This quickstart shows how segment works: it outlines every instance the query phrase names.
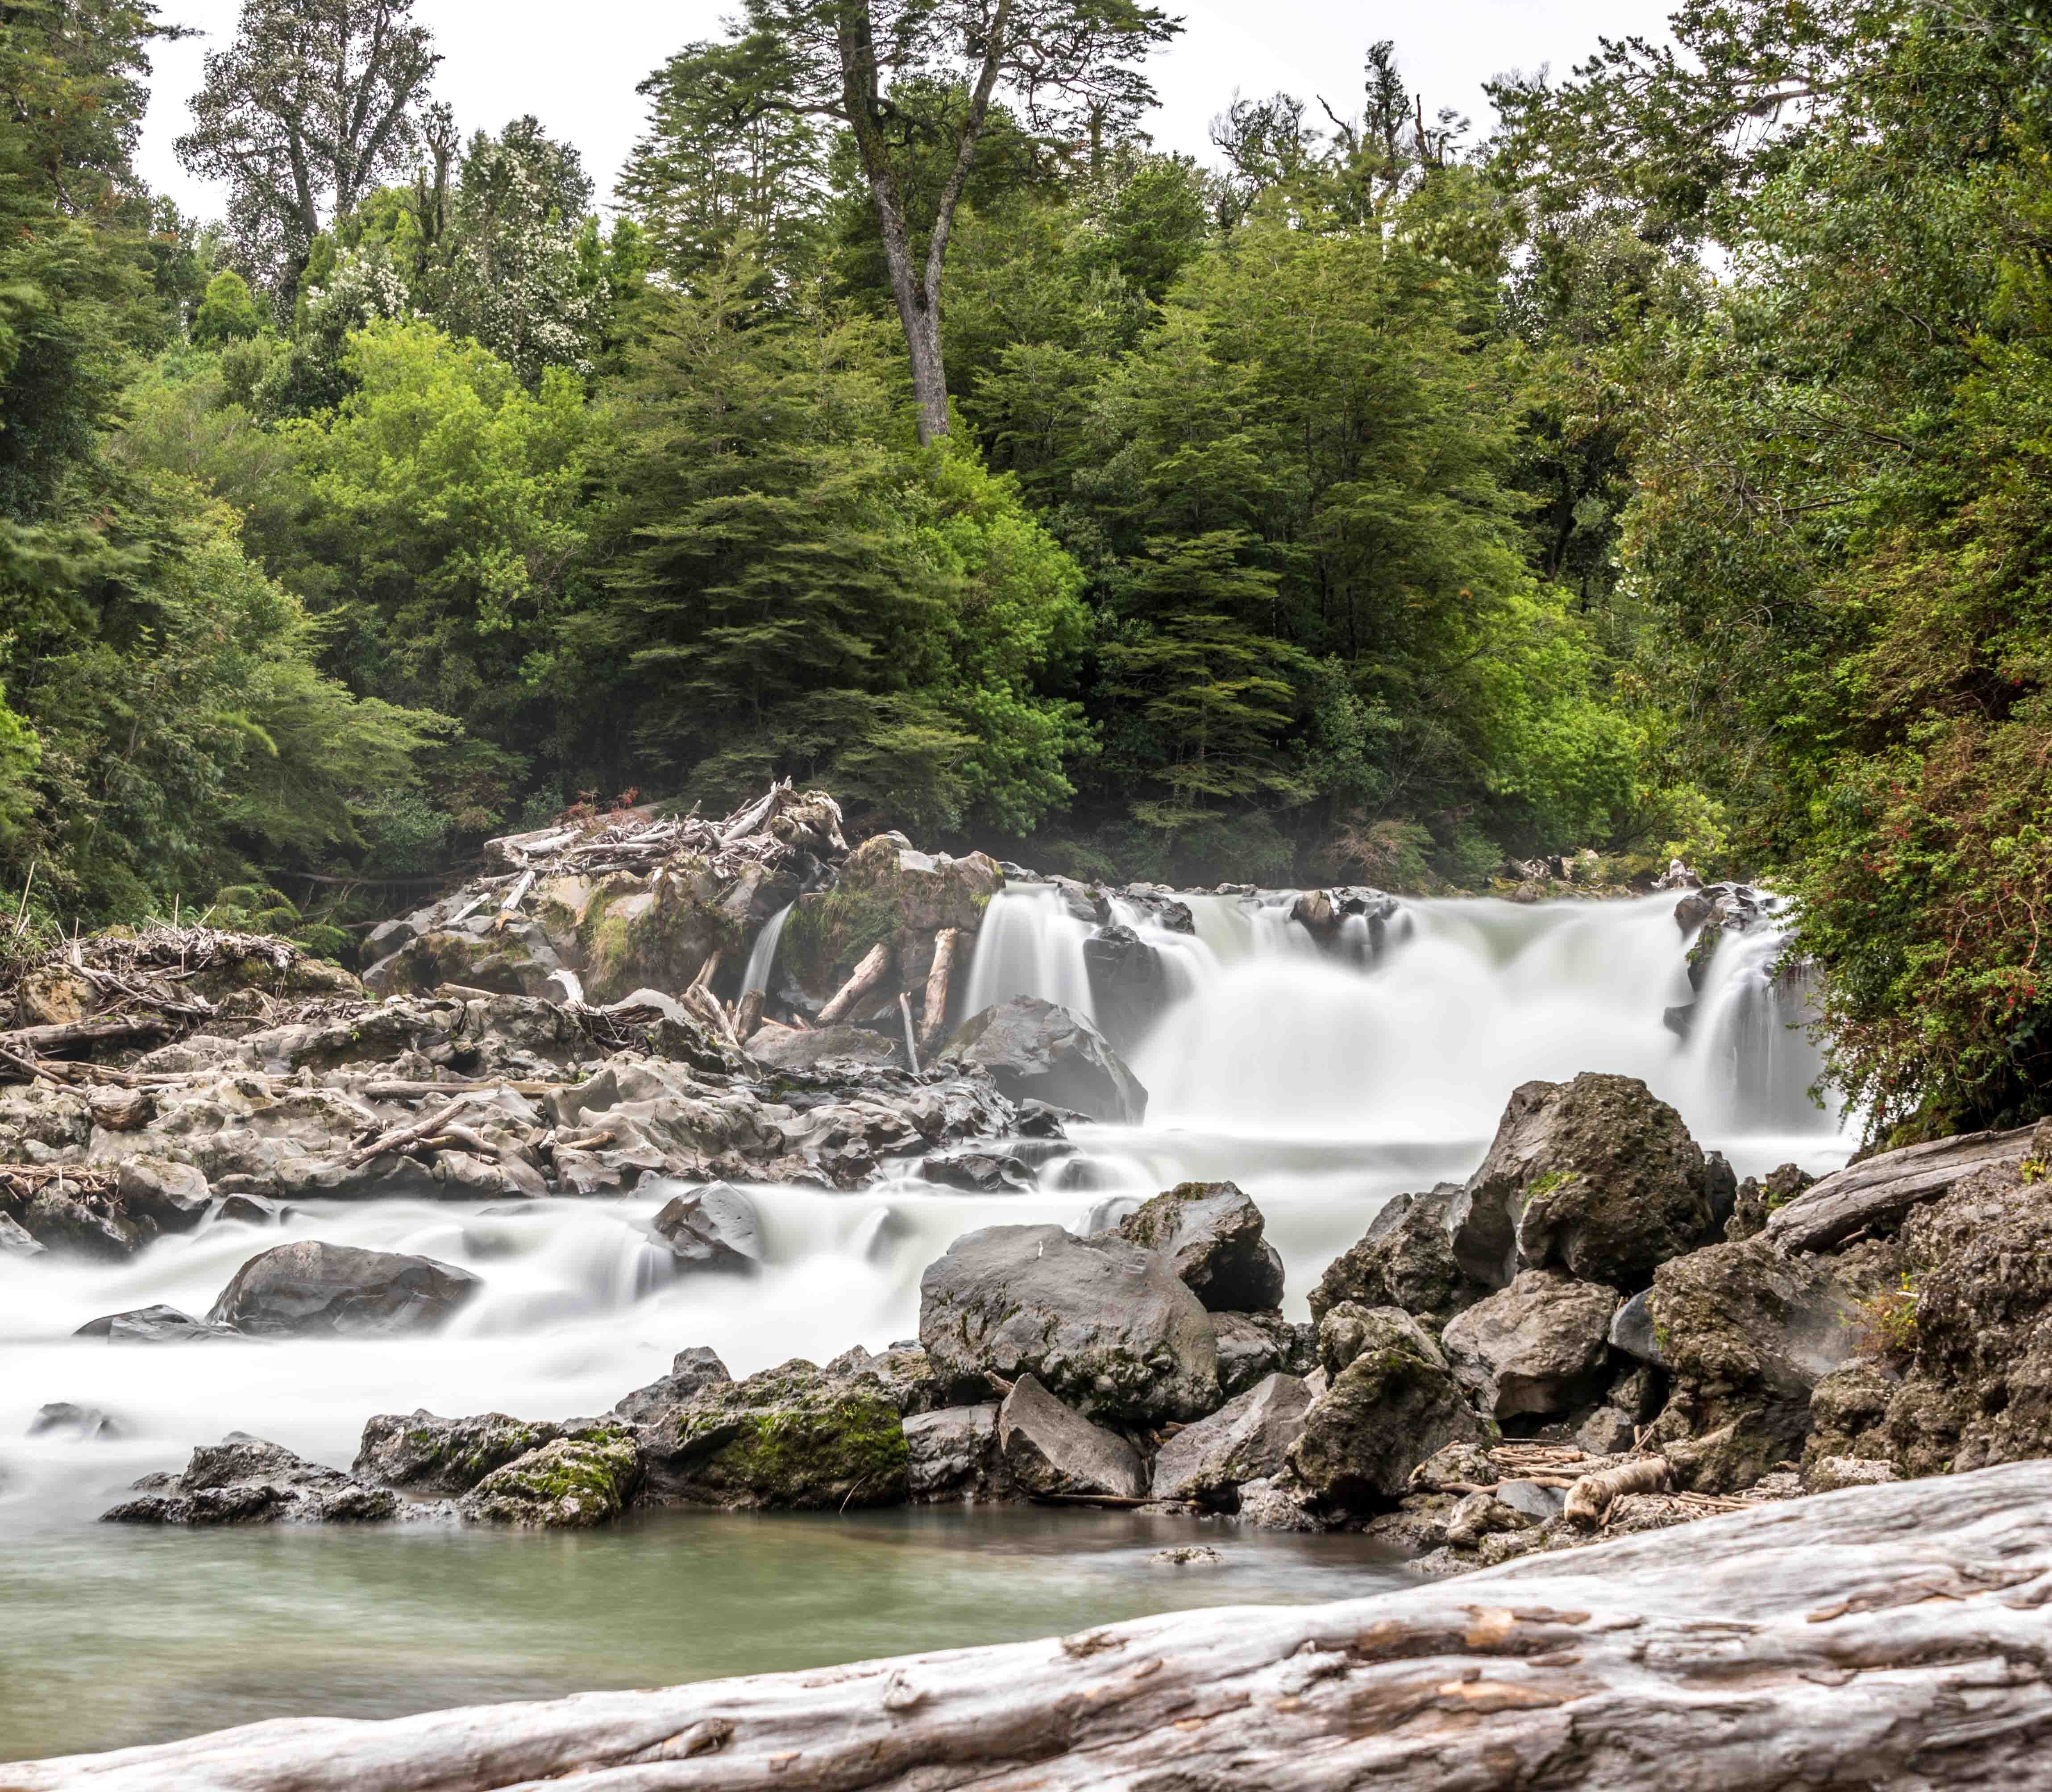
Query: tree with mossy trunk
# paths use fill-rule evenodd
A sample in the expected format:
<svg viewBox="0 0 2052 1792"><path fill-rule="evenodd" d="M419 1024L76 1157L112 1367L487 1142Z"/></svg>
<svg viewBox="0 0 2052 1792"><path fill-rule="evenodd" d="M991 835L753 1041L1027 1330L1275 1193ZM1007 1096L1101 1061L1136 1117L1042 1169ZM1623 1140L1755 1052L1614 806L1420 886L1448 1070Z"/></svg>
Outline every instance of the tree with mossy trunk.
<svg viewBox="0 0 2052 1792"><path fill-rule="evenodd" d="M1062 156L1116 139L1153 103L1153 90L1139 68L1145 57L1181 28L1160 9L1127 0L747 0L730 55L704 69L724 127L745 132L774 112L827 118L848 130L876 214L891 295L905 335L922 444L949 433L941 317L942 278L956 215L1000 92L1041 152ZM914 216L907 163L933 149L931 122L902 102L903 92L938 89L954 96L938 149L946 170L929 218Z"/></svg>

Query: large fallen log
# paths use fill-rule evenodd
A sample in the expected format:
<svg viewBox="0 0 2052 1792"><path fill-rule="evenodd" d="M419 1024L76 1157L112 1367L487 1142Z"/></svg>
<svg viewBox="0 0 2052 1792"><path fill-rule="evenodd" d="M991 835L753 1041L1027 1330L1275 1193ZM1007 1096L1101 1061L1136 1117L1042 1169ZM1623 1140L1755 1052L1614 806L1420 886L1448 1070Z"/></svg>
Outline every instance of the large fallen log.
<svg viewBox="0 0 2052 1792"><path fill-rule="evenodd" d="M170 1022L161 1014L139 1014L115 1018L29 1026L0 1033L0 1048L33 1057L157 1037L171 1030Z"/></svg>
<svg viewBox="0 0 2052 1792"><path fill-rule="evenodd" d="M961 937L960 930L952 927L942 929L935 937L934 953L925 988L923 1009L918 1036L920 1045L930 1051L939 1039L945 1027L954 962Z"/></svg>
<svg viewBox="0 0 2052 1792"><path fill-rule="evenodd" d="M1788 1792L1797 1787L2042 1787L2052 1716L2052 1461L1796 1501L1342 1604L1190 1611L1038 1641L674 1688L446 1712L387 1721L278 1720L170 1744L0 1768L3 1792L531 1792L571 1779L582 1792L963 1787L1056 1792L1087 1787L1473 1792L1541 1786L1616 1792Z"/></svg>
<svg viewBox="0 0 2052 1792"><path fill-rule="evenodd" d="M1789 1252L1827 1250L1868 1227L1893 1225L1918 1203L1937 1198L1973 1172L1997 1165L2020 1164L2030 1153L2033 1128L2002 1132L1982 1132L1887 1152L1825 1177L1770 1215L1764 1235Z"/></svg>
<svg viewBox="0 0 2052 1792"><path fill-rule="evenodd" d="M881 984L890 970L891 956L887 943L878 942L857 964L849 978L820 1010L817 1023L823 1027L836 1024L854 1010L856 1005Z"/></svg>

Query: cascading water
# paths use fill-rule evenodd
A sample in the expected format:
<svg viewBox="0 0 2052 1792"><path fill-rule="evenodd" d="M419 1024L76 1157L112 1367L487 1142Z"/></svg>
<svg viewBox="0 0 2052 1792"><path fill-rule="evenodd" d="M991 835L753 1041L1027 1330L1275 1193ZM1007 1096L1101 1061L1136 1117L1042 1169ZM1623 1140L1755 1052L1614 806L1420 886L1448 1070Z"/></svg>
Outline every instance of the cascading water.
<svg viewBox="0 0 2052 1792"><path fill-rule="evenodd" d="M744 991L767 991L783 931L793 904L787 904L773 914L762 928L753 945L744 974L742 986Z"/></svg>
<svg viewBox="0 0 2052 1792"><path fill-rule="evenodd" d="M1292 1317L1327 1262L1356 1240L1389 1195L1464 1175L1481 1156L1512 1087L1595 1069L1641 1076L1744 1176L1792 1157L1815 1172L1842 1162L1847 1143L1804 1093L1819 1077L1800 987L1771 971L1780 945L1775 921L1721 941L1692 992L1670 899L1520 906L1490 900L1409 902L1372 954L1365 925L1322 945L1292 918L1290 895L1186 897L1195 931L1172 932L1146 904L1114 899L1110 915L1160 955L1163 1003L1130 1056L1151 1098L1143 1125L1074 1127L1075 1152L1051 1160L1035 1192L983 1195L949 1192L903 1173L853 1195L799 1187L754 1188L765 1255L756 1275L683 1272L648 1224L672 1187L649 1187L626 1200L304 1203L277 1229L216 1222L116 1264L0 1258L0 1521L18 1597L39 1600L100 1560L79 1528L139 1472L178 1465L192 1445L240 1429L328 1462L347 1463L366 1416L415 1408L555 1418L597 1411L662 1373L679 1348L711 1344L739 1375L800 1355L822 1362L858 1342L874 1349L916 1332L920 1272L958 1235L982 1225L1051 1222L1083 1231L1179 1180L1231 1176L1260 1203L1286 1269ZM485 1288L442 1332L389 1342L245 1341L120 1348L71 1336L85 1319L159 1302L203 1313L244 1260L294 1237L429 1255L476 1271ZM1094 1014L1085 943L1095 929L1057 887L1021 885L991 902L964 983L958 1012L1027 994ZM117 1434L90 1442L61 1430L24 1437L38 1407L57 1400L104 1410ZM110 1626L132 1626L148 1579L105 1588ZM143 1720L127 1712L116 1739L198 1727L186 1711ZM745 983L767 984L784 915L755 941ZM576 1677L645 1684L651 1669L610 1655ZM1080 1608L1049 1606L1017 1634L1080 1621ZM399 1690L350 1708L410 1709L432 1697ZM838 1655L931 1643L910 1629ZM1686 1041L1662 1024L1664 1011L1694 1000ZM515 1685L486 1697L563 1684L539 1671ZM38 1738L73 1736L55 1706ZM223 1598L214 1576L180 1598ZM594 1611L591 1637L613 1628Z"/></svg>

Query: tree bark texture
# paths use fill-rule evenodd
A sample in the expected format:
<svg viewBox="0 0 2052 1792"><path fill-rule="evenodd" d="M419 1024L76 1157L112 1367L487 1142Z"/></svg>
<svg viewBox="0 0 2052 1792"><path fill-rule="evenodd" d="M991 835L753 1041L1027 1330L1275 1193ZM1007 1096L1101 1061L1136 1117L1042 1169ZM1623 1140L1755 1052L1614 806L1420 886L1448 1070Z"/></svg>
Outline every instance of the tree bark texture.
<svg viewBox="0 0 2052 1792"><path fill-rule="evenodd" d="M1226 1607L1112 1625L1055 1639L674 1688L453 1711L383 1722L280 1720L159 1747L0 1767L0 1792L531 1792L571 1779L582 1792L881 1788L1253 1792L1492 1792L1541 1788L1615 1792L1796 1792L1798 1788L2043 1788L2052 1726L2052 1461L1791 1501L1359 1600L1308 1607Z"/></svg>
<svg viewBox="0 0 2052 1792"><path fill-rule="evenodd" d="M1792 1252L1830 1249L1869 1224L1893 1224L1920 1202L1936 1199L1972 1172L1997 1165L2021 1164L2029 1154L2033 1128L2004 1132L1983 1132L1884 1152L1822 1179L1770 1215L1764 1233L1770 1241Z"/></svg>

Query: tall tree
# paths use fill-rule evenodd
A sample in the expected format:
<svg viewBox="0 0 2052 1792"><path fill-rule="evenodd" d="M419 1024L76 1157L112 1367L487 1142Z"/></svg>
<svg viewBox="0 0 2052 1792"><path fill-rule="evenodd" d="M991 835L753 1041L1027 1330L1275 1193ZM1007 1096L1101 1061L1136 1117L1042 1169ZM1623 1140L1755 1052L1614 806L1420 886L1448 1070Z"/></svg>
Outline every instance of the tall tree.
<svg viewBox="0 0 2052 1792"><path fill-rule="evenodd" d="M314 241L326 223L350 210L383 178L405 170L418 139L429 77L440 59L428 27L413 20L413 0L245 0L235 43L206 57L206 82L192 103L195 127L175 144L181 162L194 174L229 183L230 222L252 266L273 272L284 298L293 296Z"/></svg>
<svg viewBox="0 0 2052 1792"><path fill-rule="evenodd" d="M1159 9L1130 0L747 0L734 63L707 75L736 127L773 111L826 117L849 130L876 214L892 297L906 339L921 442L930 443L950 429L942 332L942 279L956 216L1001 88L1025 130L1048 147L1098 143L1126 130L1154 98L1139 64L1181 27ZM914 216L903 167L912 126L896 96L911 87L958 94L945 147L947 170L929 219Z"/></svg>

